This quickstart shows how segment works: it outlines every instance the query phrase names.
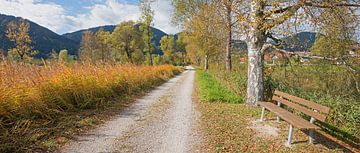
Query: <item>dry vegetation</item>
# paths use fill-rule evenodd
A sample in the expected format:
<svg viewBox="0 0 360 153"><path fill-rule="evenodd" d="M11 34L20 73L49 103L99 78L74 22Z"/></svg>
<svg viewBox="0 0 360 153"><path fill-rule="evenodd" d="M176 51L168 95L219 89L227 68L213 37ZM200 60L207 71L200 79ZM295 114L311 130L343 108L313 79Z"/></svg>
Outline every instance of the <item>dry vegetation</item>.
<svg viewBox="0 0 360 153"><path fill-rule="evenodd" d="M84 65L76 64L71 66L59 64L40 66L25 64L19 64L1 63L0 74L0 152L22 152L29 151L40 146L31 143L39 143L46 139L47 136L54 134L54 131L47 133L49 128L53 128L59 125L62 120L67 120L68 114L76 114L88 110L101 109L114 103L113 99L118 98L122 99L126 97L143 91L161 83L180 72L178 68L169 65L157 66L114 65ZM45 149L53 142L46 142Z"/></svg>

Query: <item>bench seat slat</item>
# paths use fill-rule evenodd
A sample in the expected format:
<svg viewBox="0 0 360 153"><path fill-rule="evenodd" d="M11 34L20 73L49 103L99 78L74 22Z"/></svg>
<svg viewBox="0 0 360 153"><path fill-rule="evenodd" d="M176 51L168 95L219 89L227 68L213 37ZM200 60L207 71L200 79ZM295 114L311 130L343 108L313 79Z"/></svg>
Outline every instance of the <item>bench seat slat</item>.
<svg viewBox="0 0 360 153"><path fill-rule="evenodd" d="M300 98L283 92L276 90L274 94L280 96L278 97L282 97L293 101L297 103L311 108L319 111L323 113L328 114L330 110L330 108L317 103Z"/></svg>
<svg viewBox="0 0 360 153"><path fill-rule="evenodd" d="M321 121L325 121L326 117L326 116L316 112L310 110L297 104L293 103L289 102L291 101L286 100L274 95L273 98L273 100L283 103L283 104L296 110L304 113L305 114L315 118L316 119Z"/></svg>
<svg viewBox="0 0 360 153"><path fill-rule="evenodd" d="M286 121L290 124L299 129L320 129L319 127L300 117L270 102L258 102L258 104L262 107L264 107L277 115L281 118Z"/></svg>

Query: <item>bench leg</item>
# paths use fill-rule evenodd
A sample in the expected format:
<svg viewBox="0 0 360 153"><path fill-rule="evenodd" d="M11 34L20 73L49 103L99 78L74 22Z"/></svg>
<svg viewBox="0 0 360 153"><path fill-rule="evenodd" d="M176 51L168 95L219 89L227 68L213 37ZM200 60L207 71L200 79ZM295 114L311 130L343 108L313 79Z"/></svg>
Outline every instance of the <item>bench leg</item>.
<svg viewBox="0 0 360 153"><path fill-rule="evenodd" d="M262 111L260 120L261 122L265 120L264 119L265 107L262 107Z"/></svg>
<svg viewBox="0 0 360 153"><path fill-rule="evenodd" d="M315 130L311 129L309 131L309 144L313 144L315 139L314 138L315 134L314 136L314 131Z"/></svg>
<svg viewBox="0 0 360 153"><path fill-rule="evenodd" d="M277 116L277 122L280 122L280 118L281 117ZM277 102L277 106L281 107L281 103L279 102Z"/></svg>
<svg viewBox="0 0 360 153"><path fill-rule="evenodd" d="M286 144L286 146L290 147L291 145L293 135L294 129L292 125L290 125L288 138Z"/></svg>
<svg viewBox="0 0 360 153"><path fill-rule="evenodd" d="M313 129L309 129L309 143L312 144L313 144L315 139L314 130ZM315 120L313 117L311 117L310 122L311 123L313 124Z"/></svg>

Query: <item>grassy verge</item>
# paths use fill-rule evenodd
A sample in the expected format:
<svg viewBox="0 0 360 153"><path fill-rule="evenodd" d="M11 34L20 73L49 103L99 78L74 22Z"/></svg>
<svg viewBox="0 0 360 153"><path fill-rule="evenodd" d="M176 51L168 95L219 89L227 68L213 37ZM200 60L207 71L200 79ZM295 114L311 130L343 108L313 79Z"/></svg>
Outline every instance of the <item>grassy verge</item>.
<svg viewBox="0 0 360 153"><path fill-rule="evenodd" d="M215 79L211 73L198 70L197 73L197 79L199 82L199 84L201 99L205 101L213 102L222 101L232 103L240 103L244 102L244 99L228 89L217 81Z"/></svg>
<svg viewBox="0 0 360 153"><path fill-rule="evenodd" d="M348 151L344 147L338 146L334 142L330 142L325 139L318 139L319 144L311 145L307 143L307 135L300 131L296 130L293 141L295 143L292 148L288 148L283 145L286 139L288 130L288 124L282 121L280 124L269 121L266 123L279 129L278 133L279 135L275 137L261 135L258 131L251 128L260 115L260 109L256 107L248 107L243 104L239 104L229 103L228 101L219 99L214 103L211 98L201 98L204 97L208 97L217 96L216 91L214 95L207 95L212 93L207 91L210 89L217 88L220 83L213 79L211 73L206 73L208 80L205 82L201 76L205 73L198 70L197 92L198 91L200 101L198 104L198 108L202 115L201 120L203 134L205 139L204 148L210 152L337 152ZM266 114L267 118L274 118L273 114Z"/></svg>
<svg viewBox="0 0 360 153"><path fill-rule="evenodd" d="M43 152L55 150L60 144L65 142L75 133L81 132L82 129L101 123L106 116L111 114L111 110L115 111L127 105L130 98L159 84L179 73L179 69L169 65L159 66L107 65L100 65L96 66L90 65L49 65L45 67L39 67L32 65L21 65L17 64L1 63L0 74L0 152ZM98 114L106 112L104 115Z"/></svg>
<svg viewBox="0 0 360 153"><path fill-rule="evenodd" d="M326 123L319 125L326 131L330 134L346 142L355 146L360 143L360 131L358 127L360 127L360 108L358 95L354 93L354 79L351 77L346 77L344 70L338 67L330 66L323 66L319 68L296 66L291 67L293 68L288 68L287 77L285 77L283 68L277 67L266 70L265 88L266 94L266 99L271 99L272 95L271 96L272 91L276 89L306 99L322 104L331 108L331 112L327 117ZM220 71L222 70L213 71L215 78L223 85L232 91L239 95L244 96L246 95L246 68L242 67L232 72ZM331 77L322 76L327 74L331 74ZM339 92L335 92L340 88ZM349 93L345 94L347 90Z"/></svg>

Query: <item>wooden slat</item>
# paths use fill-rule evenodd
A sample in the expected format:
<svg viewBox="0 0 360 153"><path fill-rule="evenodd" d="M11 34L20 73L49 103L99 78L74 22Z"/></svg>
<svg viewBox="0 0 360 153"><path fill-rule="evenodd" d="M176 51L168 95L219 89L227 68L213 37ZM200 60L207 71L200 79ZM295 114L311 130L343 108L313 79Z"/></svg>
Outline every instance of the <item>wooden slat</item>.
<svg viewBox="0 0 360 153"><path fill-rule="evenodd" d="M300 98L283 92L276 90L274 94L287 99L295 102L301 105L303 105L310 108L317 110L325 114L328 114L330 110L330 108L317 103Z"/></svg>
<svg viewBox="0 0 360 153"><path fill-rule="evenodd" d="M270 111L274 113L282 119L284 120L295 127L299 129L320 129L319 127L313 124L312 124L308 121L307 121L300 117L286 110L281 108L274 104L270 102L258 102L258 104L262 107L264 107Z"/></svg>
<svg viewBox="0 0 360 153"><path fill-rule="evenodd" d="M326 118L326 116L319 113L313 111L305 107L299 105L295 103L293 103L287 100L280 97L274 95L273 98L273 100L280 102L283 104L296 110L304 113L305 114L315 118L316 119L324 122Z"/></svg>

